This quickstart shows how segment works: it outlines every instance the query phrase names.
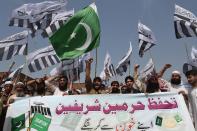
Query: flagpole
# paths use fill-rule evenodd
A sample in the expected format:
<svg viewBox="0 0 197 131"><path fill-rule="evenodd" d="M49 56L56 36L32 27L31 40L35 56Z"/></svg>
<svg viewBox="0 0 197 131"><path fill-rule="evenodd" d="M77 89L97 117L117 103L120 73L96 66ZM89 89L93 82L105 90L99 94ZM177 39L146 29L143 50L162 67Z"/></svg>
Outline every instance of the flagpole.
<svg viewBox="0 0 197 131"><path fill-rule="evenodd" d="M80 84L80 71L78 67L77 73L77 78L79 76L78 80ZM79 64L79 55L78 57L78 65L79 67L80 62Z"/></svg>
<svg viewBox="0 0 197 131"><path fill-rule="evenodd" d="M29 101L29 108L30 110L28 112L29 124L29 128L28 126L27 131L28 131L32 130L30 129L31 121L31 117L30 119L31 115L31 109L30 98Z"/></svg>
<svg viewBox="0 0 197 131"><path fill-rule="evenodd" d="M131 75L131 68L130 70L131 66L131 62L129 65L129 75ZM129 58L131 58L130 56Z"/></svg>
<svg viewBox="0 0 197 131"><path fill-rule="evenodd" d="M187 44L188 43L184 42L186 53L188 61L190 58L189 57Z"/></svg>
<svg viewBox="0 0 197 131"><path fill-rule="evenodd" d="M130 54L129 59L130 63L129 64L129 75L131 75L131 56ZM130 40L130 44L131 46L131 42Z"/></svg>
<svg viewBox="0 0 197 131"><path fill-rule="evenodd" d="M24 68L26 64L26 68L27 66L27 61L28 49L28 44L27 45L27 52L25 53L27 53L25 57L25 63ZM29 42L29 32L28 30L27 43L30 43ZM26 83L27 75L26 76L27 72L26 71L25 73L25 79L24 79ZM27 71L27 67L26 70ZM23 70L23 69L22 68L22 70ZM21 70L21 72L22 72L22 71Z"/></svg>
<svg viewBox="0 0 197 131"><path fill-rule="evenodd" d="M8 72L10 72L15 64L15 61L13 61L8 70Z"/></svg>
<svg viewBox="0 0 197 131"><path fill-rule="evenodd" d="M98 60L97 62L98 56L98 51L96 47L96 51L95 54L96 52L95 57L95 78L97 75L97 64ZM93 0L94 3L96 3L96 0Z"/></svg>
<svg viewBox="0 0 197 131"><path fill-rule="evenodd" d="M96 47L96 51L95 54L96 52L95 57L96 57L95 60L95 78L97 75L97 64L98 60L97 62L98 56L98 51Z"/></svg>

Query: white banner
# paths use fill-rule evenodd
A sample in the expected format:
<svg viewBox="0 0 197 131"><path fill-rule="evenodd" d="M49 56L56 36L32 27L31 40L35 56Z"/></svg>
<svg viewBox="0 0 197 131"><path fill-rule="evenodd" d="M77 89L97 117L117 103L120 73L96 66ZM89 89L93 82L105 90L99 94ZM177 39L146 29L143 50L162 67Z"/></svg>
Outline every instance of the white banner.
<svg viewBox="0 0 197 131"><path fill-rule="evenodd" d="M194 131L194 128L182 95L175 94L169 93L158 93L156 94L151 94L147 96L143 94L130 95L115 94L117 95L90 95L68 96L52 96L36 97L29 99L21 100L9 106L4 127L4 131L10 131L15 128L19 128L23 131L26 131L28 126L32 127L31 131L41 128L39 131L79 131L83 130L92 131L100 131L104 130L115 131ZM30 115L32 118L34 113L34 118L28 121ZM26 122L22 122L23 114ZM40 113L40 114L35 115L35 112ZM16 118L20 120L16 122ZM14 122L15 126L12 125Z"/></svg>

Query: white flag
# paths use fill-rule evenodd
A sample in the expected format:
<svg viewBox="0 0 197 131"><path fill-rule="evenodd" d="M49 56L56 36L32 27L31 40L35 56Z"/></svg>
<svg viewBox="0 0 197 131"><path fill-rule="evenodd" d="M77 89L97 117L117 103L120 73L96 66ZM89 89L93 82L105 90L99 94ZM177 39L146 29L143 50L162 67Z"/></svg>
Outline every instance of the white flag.
<svg viewBox="0 0 197 131"><path fill-rule="evenodd" d="M140 74L141 78L145 78L149 76L150 75L154 74L155 72L155 67L152 59L150 59L145 67L141 70Z"/></svg>
<svg viewBox="0 0 197 131"><path fill-rule="evenodd" d="M52 19L51 23L50 24L47 28L43 30L42 35L44 38L47 37L51 37L53 34L54 33L59 29L60 29L60 27L64 25L68 19L72 17L74 14L74 8L73 10L67 11L57 12Z"/></svg>
<svg viewBox="0 0 197 131"><path fill-rule="evenodd" d="M128 67L130 64L130 57L132 53L132 46L130 41L130 46L128 51L126 55L122 58L118 64L118 66L116 68L116 73L122 76L124 72L126 72Z"/></svg>
<svg viewBox="0 0 197 131"><path fill-rule="evenodd" d="M59 10L63 8L62 7L66 5L66 2L52 1L43 1L45 2L35 3L31 3L25 4L21 6L14 10L13 10L11 18L24 19L28 19L30 23L33 23L38 21L44 17L45 15Z"/></svg>
<svg viewBox="0 0 197 131"><path fill-rule="evenodd" d="M8 60L17 55L27 55L27 43L28 33L27 31L23 31L23 32L18 33L8 37L0 41L0 61L7 60Z"/></svg>
<svg viewBox="0 0 197 131"><path fill-rule="evenodd" d="M111 60L111 57L108 52L107 52L104 62L104 66L103 70L100 75L101 79L103 80L107 80L111 77L116 75L116 73L114 69L114 67Z"/></svg>
<svg viewBox="0 0 197 131"><path fill-rule="evenodd" d="M197 18L193 13L188 10L184 9L185 8L178 6L180 5L175 5L174 21L174 25L176 37L178 39L185 37L191 37L195 36L196 38L197 34Z"/></svg>
<svg viewBox="0 0 197 131"><path fill-rule="evenodd" d="M54 50L52 46L50 46L52 45L48 46L44 48L38 50L29 54L27 57L28 68L30 72L34 72L39 71L46 68L56 64L59 63L60 63L60 61Z"/></svg>
<svg viewBox="0 0 197 131"><path fill-rule="evenodd" d="M145 52L151 48L151 47L155 45L156 40L154 35L152 31L145 25L143 25L143 24L139 22L138 25L139 41L139 56L142 57L143 57L144 52Z"/></svg>
<svg viewBox="0 0 197 131"><path fill-rule="evenodd" d="M50 23L52 19L52 14L58 12L56 11L62 10L62 7L66 5L67 2L51 1L43 1L45 2L37 3L31 3L25 4L19 7L18 8L13 10L9 25L10 26L25 27L31 29L32 33L32 37L33 35L34 37L36 30L40 29L44 29L49 26Z"/></svg>

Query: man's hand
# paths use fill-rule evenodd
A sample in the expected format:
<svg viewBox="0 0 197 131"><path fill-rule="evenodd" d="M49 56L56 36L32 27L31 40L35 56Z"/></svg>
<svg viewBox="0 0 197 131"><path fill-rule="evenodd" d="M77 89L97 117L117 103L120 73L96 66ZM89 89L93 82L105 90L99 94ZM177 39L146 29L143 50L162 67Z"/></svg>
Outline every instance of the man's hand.
<svg viewBox="0 0 197 131"><path fill-rule="evenodd" d="M91 64L93 62L93 58L91 58L85 61L87 65L88 64Z"/></svg>
<svg viewBox="0 0 197 131"><path fill-rule="evenodd" d="M164 68L166 69L171 68L172 65L170 64L165 64Z"/></svg>
<svg viewBox="0 0 197 131"><path fill-rule="evenodd" d="M136 70L141 66L139 64L135 64L134 67L135 71Z"/></svg>

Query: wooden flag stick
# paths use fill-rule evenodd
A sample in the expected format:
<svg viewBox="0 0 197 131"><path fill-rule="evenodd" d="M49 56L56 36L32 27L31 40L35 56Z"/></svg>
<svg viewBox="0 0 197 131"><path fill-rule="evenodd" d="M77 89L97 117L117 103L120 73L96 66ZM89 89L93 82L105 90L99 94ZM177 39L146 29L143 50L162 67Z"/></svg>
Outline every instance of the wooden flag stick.
<svg viewBox="0 0 197 131"><path fill-rule="evenodd" d="M29 128L28 126L27 131L28 131L32 130L30 129L31 121L31 109L30 98L29 101L29 108L30 110L28 112L28 116L29 120L28 118L29 122Z"/></svg>

